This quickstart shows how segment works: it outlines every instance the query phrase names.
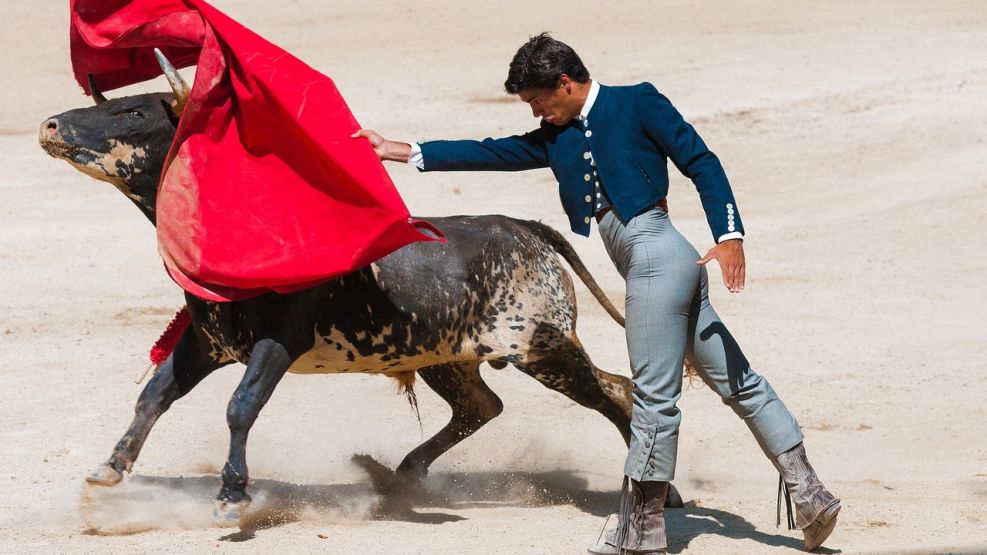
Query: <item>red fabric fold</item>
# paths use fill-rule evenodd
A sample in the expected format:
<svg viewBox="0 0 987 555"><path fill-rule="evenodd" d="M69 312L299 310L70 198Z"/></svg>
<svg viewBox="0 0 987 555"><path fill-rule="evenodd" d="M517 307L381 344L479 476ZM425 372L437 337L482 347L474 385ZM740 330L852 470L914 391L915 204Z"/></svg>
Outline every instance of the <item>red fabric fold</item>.
<svg viewBox="0 0 987 555"><path fill-rule="evenodd" d="M156 209L159 251L170 275L185 290L201 298L221 302L247 298L271 291L284 293L296 291L358 269L414 241L445 240L427 223L414 220L367 141L349 138L360 127L330 78L321 74L201 0L70 0L72 61L76 79L88 94L87 75L92 74L99 87L108 90L161 75L152 48L159 47L177 68L197 65L194 83L160 182ZM434 234L425 234L417 228L428 227Z"/></svg>

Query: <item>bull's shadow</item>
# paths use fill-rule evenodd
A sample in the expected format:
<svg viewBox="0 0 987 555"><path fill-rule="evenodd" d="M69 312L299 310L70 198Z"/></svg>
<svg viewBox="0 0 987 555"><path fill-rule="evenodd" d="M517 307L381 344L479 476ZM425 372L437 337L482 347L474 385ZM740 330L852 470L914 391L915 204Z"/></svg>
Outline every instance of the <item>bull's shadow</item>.
<svg viewBox="0 0 987 555"><path fill-rule="evenodd" d="M476 508L513 507L541 507L567 504L604 519L613 510L620 491L589 491L587 480L571 471L435 473L426 477L420 488L396 495L384 495L390 470L368 456L357 456L352 460L370 476L369 483L341 484L297 484L265 479L252 480L250 488L254 500L250 510L220 541L240 542L252 539L257 531L312 518L325 521L394 520L424 524L436 524L464 520L463 516L442 512ZM130 534L164 528L204 528L216 526L212 510L218 476L166 477L135 475L113 488L84 487L81 510L90 534ZM690 502L685 509L673 509L666 512L670 533L669 553L679 553L686 549L692 540L708 533L739 539L752 539L764 545L801 549L801 539L784 532L775 534L759 531L742 517L725 511L696 507Z"/></svg>
<svg viewBox="0 0 987 555"><path fill-rule="evenodd" d="M267 479L253 479L249 488L253 501L249 510L235 525L239 531L220 538L226 541L243 541L251 539L256 531L308 519L333 521L374 520L394 520L425 524L438 524L462 520L462 516L441 511L499 507L536 507L570 504L597 516L606 516L613 507L620 491L589 491L587 481L570 471L435 473L425 478L419 488L395 490L388 480L393 474L390 469L363 454L352 460L370 476L370 482L343 484L295 484ZM80 511L88 534L103 535L133 534L156 529L206 528L223 525L213 517L213 500L220 477L216 475L170 477L134 475L114 487L84 486L80 500Z"/></svg>

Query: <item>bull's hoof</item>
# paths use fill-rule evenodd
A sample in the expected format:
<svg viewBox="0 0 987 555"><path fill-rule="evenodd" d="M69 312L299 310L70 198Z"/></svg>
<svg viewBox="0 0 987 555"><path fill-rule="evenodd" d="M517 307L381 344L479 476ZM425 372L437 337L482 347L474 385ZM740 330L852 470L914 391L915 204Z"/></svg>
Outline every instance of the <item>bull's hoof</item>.
<svg viewBox="0 0 987 555"><path fill-rule="evenodd" d="M427 474L426 473L414 474L406 472L402 472L399 470L391 475L386 481L378 485L378 490L382 495L389 496L399 496L412 497L425 494L422 488L422 481Z"/></svg>
<svg viewBox="0 0 987 555"><path fill-rule="evenodd" d="M247 512L251 503L251 499L249 495L245 495L242 499L236 502L227 500L217 499L214 504L213 516L221 524L228 524L226 525L236 524Z"/></svg>
<svg viewBox="0 0 987 555"><path fill-rule="evenodd" d="M119 483L123 479L123 474L105 462L88 474L85 479L88 484L97 486L110 487Z"/></svg>
<svg viewBox="0 0 987 555"><path fill-rule="evenodd" d="M413 512L416 501L422 501L410 488L399 491L393 489L388 492L380 496L378 504L374 513L377 518L384 518L399 517Z"/></svg>

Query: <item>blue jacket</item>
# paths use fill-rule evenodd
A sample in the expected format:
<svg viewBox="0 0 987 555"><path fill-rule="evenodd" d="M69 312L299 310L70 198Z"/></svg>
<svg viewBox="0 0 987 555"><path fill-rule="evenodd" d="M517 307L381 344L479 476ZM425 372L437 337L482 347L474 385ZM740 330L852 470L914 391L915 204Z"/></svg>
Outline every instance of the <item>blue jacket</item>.
<svg viewBox="0 0 987 555"><path fill-rule="evenodd" d="M710 151L694 129L651 83L630 86L602 86L587 118L587 129L576 119L562 127L542 122L541 127L523 135L479 141L471 140L434 141L421 143L425 171L480 170L513 171L550 167L558 180L560 198L574 232L588 236L593 212L592 192L595 168L617 216L624 222L648 209L668 194L667 160L671 159L681 173L692 180L698 191L714 240L728 233L743 232L740 216L726 175L717 157ZM590 155L597 166L591 166Z"/></svg>

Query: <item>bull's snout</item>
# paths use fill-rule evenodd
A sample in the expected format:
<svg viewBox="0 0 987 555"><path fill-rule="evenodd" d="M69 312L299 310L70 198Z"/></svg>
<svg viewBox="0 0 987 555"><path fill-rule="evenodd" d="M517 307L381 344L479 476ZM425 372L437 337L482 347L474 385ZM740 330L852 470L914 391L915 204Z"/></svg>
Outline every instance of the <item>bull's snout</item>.
<svg viewBox="0 0 987 555"><path fill-rule="evenodd" d="M42 123L42 133L46 133L51 136L56 135L58 131L58 122L57 118L50 118Z"/></svg>
<svg viewBox="0 0 987 555"><path fill-rule="evenodd" d="M58 128L58 119L53 117L43 122L40 129L39 136L39 141L44 142L58 138L59 129Z"/></svg>
<svg viewBox="0 0 987 555"><path fill-rule="evenodd" d="M53 117L44 121L41 125L38 138L40 146L50 155L56 158L65 158L70 148L64 137L62 136L59 122L57 118Z"/></svg>

